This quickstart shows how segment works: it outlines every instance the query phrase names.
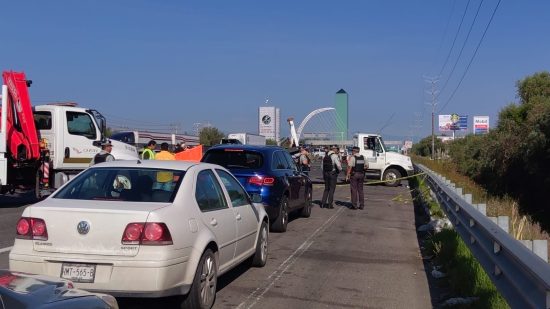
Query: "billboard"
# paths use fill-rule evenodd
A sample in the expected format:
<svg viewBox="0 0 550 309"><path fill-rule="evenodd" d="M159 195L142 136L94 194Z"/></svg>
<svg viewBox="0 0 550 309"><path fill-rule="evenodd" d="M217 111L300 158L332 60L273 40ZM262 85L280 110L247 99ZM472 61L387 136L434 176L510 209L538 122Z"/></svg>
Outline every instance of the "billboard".
<svg viewBox="0 0 550 309"><path fill-rule="evenodd" d="M488 133L489 129L489 116L474 116L473 119L473 133L476 134L484 134Z"/></svg>
<svg viewBox="0 0 550 309"><path fill-rule="evenodd" d="M279 134L279 130L280 122L278 118L280 114L279 109L275 107L259 107L259 135L265 136L267 140L268 139L278 140Z"/></svg>
<svg viewBox="0 0 550 309"><path fill-rule="evenodd" d="M456 131L466 131L468 127L468 116L463 116L465 115L460 116L457 114L453 114L449 115L439 115L439 131L443 132Z"/></svg>

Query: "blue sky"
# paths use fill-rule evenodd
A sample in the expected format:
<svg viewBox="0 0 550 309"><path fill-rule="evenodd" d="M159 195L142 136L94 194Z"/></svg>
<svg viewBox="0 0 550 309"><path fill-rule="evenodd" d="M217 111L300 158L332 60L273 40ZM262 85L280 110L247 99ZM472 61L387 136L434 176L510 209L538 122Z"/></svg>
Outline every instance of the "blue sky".
<svg viewBox="0 0 550 309"><path fill-rule="evenodd" d="M33 104L70 100L102 112L112 124L140 124L149 127L165 128L171 124L179 124L183 130L192 131L194 122L208 122L226 132L257 132L257 109L268 96L273 105L280 107L283 120L292 115L300 121L313 109L333 105L335 92L342 88L350 94L350 131L376 132L390 120L382 133L389 136L409 136L423 114L421 128L414 131L416 136L428 136L431 127L426 83L422 77L438 75L449 50L467 1L463 0L385 1L135 1L11 1L3 4L3 24L0 69L23 70L34 83L30 90ZM550 2L541 0L527 1L502 1L491 26L467 75L452 101L440 112L470 115L489 115L493 124L502 106L517 101L515 81L539 71L550 69L550 42L548 38ZM439 108L445 104L463 72L498 0L485 0L455 72L441 95ZM480 0L471 0L463 27L439 85L443 85L461 47ZM288 132L286 124L282 122L283 133Z"/></svg>

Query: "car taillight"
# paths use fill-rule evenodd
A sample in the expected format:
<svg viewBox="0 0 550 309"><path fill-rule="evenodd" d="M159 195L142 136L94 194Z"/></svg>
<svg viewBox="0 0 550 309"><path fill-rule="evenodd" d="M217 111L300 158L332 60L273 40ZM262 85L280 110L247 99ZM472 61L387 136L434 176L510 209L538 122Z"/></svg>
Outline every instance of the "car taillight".
<svg viewBox="0 0 550 309"><path fill-rule="evenodd" d="M22 217L18 222L16 228L16 238L23 239L48 240L48 236L46 224L43 219L36 218Z"/></svg>
<svg viewBox="0 0 550 309"><path fill-rule="evenodd" d="M141 240L141 244L146 245L169 245L173 244L172 240L171 235L167 227L164 223L146 223L144 231Z"/></svg>
<svg viewBox="0 0 550 309"><path fill-rule="evenodd" d="M171 235L166 224L162 223L151 222L149 223L138 222L136 223L131 223L126 226L122 239L122 244L127 245L134 245L138 244L145 245L173 245Z"/></svg>
<svg viewBox="0 0 550 309"><path fill-rule="evenodd" d="M270 186L274 184L275 180L275 178L273 177L268 177L255 175L249 178L248 181L251 184L257 185L259 186L266 185Z"/></svg>
<svg viewBox="0 0 550 309"><path fill-rule="evenodd" d="M122 240L122 244L139 244L139 240L143 230L144 223L131 223L127 225L123 234Z"/></svg>

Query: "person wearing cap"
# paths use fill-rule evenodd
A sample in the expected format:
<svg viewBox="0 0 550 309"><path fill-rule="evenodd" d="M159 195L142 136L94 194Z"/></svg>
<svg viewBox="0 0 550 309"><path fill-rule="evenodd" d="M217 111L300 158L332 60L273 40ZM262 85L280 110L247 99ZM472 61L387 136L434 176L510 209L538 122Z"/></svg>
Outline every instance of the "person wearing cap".
<svg viewBox="0 0 550 309"><path fill-rule="evenodd" d="M113 161L115 160L114 156L111 153L112 149L112 145L110 140L105 141L101 143L101 148L102 148L100 152L96 154L90 163L90 166L100 163L104 162Z"/></svg>
<svg viewBox="0 0 550 309"><path fill-rule="evenodd" d="M150 140L147 145L142 152L141 156L142 160L154 160L155 158L155 154L154 149L155 149L157 144L156 141L152 140Z"/></svg>
<svg viewBox="0 0 550 309"><path fill-rule="evenodd" d="M338 147L334 144L323 159L322 169L325 186L321 203L321 208L327 208L331 209L334 208L333 203L334 193L336 186L338 175L341 170L342 170L342 166L338 156Z"/></svg>
<svg viewBox="0 0 550 309"><path fill-rule="evenodd" d="M352 156L350 156L347 169L346 180L350 182L352 209L364 209L364 194L363 187L365 174L365 170L369 167L363 155L359 155L359 147L352 147Z"/></svg>
<svg viewBox="0 0 550 309"><path fill-rule="evenodd" d="M303 173L309 176L310 166L310 160L309 158L307 149L305 147L301 146L298 160L298 163Z"/></svg>

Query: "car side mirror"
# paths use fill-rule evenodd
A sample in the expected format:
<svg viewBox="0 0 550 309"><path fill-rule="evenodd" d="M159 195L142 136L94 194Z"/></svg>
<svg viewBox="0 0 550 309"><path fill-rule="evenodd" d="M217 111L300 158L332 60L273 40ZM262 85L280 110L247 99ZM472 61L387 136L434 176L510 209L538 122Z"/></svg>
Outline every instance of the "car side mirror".
<svg viewBox="0 0 550 309"><path fill-rule="evenodd" d="M251 196L252 202L255 203L260 203L262 202L262 198L260 194L254 193Z"/></svg>

